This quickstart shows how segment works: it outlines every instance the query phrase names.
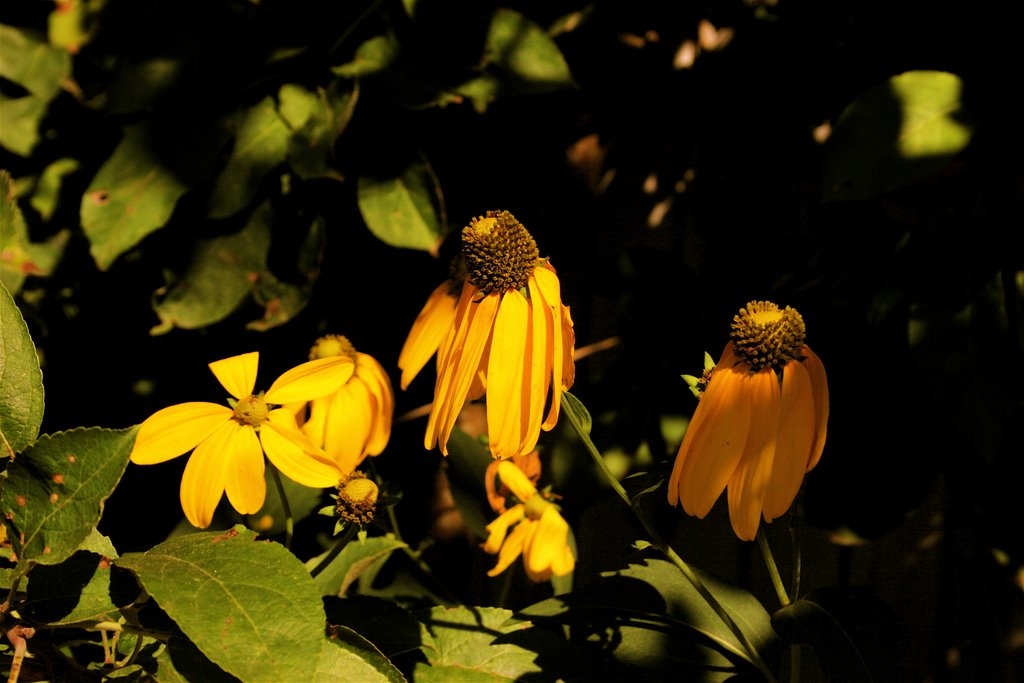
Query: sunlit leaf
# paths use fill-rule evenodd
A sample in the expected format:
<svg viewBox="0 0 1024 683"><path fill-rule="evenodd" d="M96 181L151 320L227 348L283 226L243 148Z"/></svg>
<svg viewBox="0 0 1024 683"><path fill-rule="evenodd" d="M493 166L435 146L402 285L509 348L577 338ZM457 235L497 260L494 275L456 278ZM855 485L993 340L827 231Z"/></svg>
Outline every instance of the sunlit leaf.
<svg viewBox="0 0 1024 683"><path fill-rule="evenodd" d="M336 75L348 78L362 77L376 73L385 69L397 59L399 52L398 44L392 36L377 36L366 41L357 48L353 61L333 68L332 70Z"/></svg>
<svg viewBox="0 0 1024 683"><path fill-rule="evenodd" d="M62 158L48 165L42 172L29 200L31 205L39 214L44 221L48 221L52 216L57 204L58 197L64 178L68 175L78 170L79 164L77 160L70 158Z"/></svg>
<svg viewBox="0 0 1024 683"><path fill-rule="evenodd" d="M154 150L155 141L151 139L152 132L144 123L125 127L124 137L111 156L101 167L83 196L81 204L81 219L82 227L91 244L91 252L100 270L106 270L117 257L140 242L144 237L163 226L169 219L179 198L188 188L175 172L163 165Z"/></svg>
<svg viewBox="0 0 1024 683"><path fill-rule="evenodd" d="M37 437L43 417L44 391L38 356L26 324L19 309L6 288L0 282L0 317L3 321L0 331L0 458L11 457L27 448Z"/></svg>
<svg viewBox="0 0 1024 683"><path fill-rule="evenodd" d="M301 563L280 544L258 540L254 532L238 526L227 532L203 532L173 538L144 553L123 555L115 564L133 572L146 591L205 656L227 672L245 681L280 681L293 679L297 671L305 671L320 657L325 619L319 593Z"/></svg>
<svg viewBox="0 0 1024 683"><path fill-rule="evenodd" d="M213 218L220 218L234 214L246 207L253 198L262 180L268 171L284 161L290 132L288 127L278 113L273 98L267 97L239 115L233 126L235 130L235 142L229 159L217 178L210 199L208 215Z"/></svg>
<svg viewBox="0 0 1024 683"><path fill-rule="evenodd" d="M32 561L44 564L56 564L65 560L88 538L99 521L104 503L119 482L128 462L136 431L135 427L122 430L84 428L43 436L14 460L7 469L7 478L0 488L0 503L3 513L19 533L11 539L20 562Z"/></svg>
<svg viewBox="0 0 1024 683"><path fill-rule="evenodd" d="M314 579L321 595L344 595L353 582L357 580L362 573L369 571L382 562L394 551L408 546L392 536L370 537L363 541L351 540L340 553ZM309 571L318 566L328 555L328 551L306 562L306 567Z"/></svg>
<svg viewBox="0 0 1024 683"><path fill-rule="evenodd" d="M592 418L585 406L570 392L567 391L562 393L562 400L561 404L562 408L566 412L574 426L581 435L590 433L592 426Z"/></svg>
<svg viewBox="0 0 1024 683"><path fill-rule="evenodd" d="M343 81L335 81L328 87L313 92L292 84L283 85L278 95L281 116L293 131L287 144L287 158L290 165L301 178L340 177L338 173L329 166L335 142L347 125L352 116L357 98L355 84L349 88Z"/></svg>
<svg viewBox="0 0 1024 683"><path fill-rule="evenodd" d="M45 103L54 97L60 89L63 82L70 76L71 58L67 51L49 44L46 38L37 32L26 29L0 24L0 77L6 78L20 85Z"/></svg>
<svg viewBox="0 0 1024 683"><path fill-rule="evenodd" d="M370 642L351 629L343 626L337 626L331 628L331 637L324 640L323 646L312 681L327 683L338 681L351 681L389 683L404 683L406 679L397 668Z"/></svg>
<svg viewBox="0 0 1024 683"><path fill-rule="evenodd" d="M64 230L42 243L30 242L23 214L14 197L14 184L10 176L6 171L0 170L0 281L13 295L19 292L27 275L48 276L59 262L70 234L69 230Z"/></svg>
<svg viewBox="0 0 1024 683"><path fill-rule="evenodd" d="M424 159L417 158L391 171L373 175L363 175L359 177L357 187L357 201L365 222L373 234L388 245L430 251L435 250L446 231L443 201L436 177Z"/></svg>
<svg viewBox="0 0 1024 683"><path fill-rule="evenodd" d="M0 145L19 156L28 156L38 141L39 137L38 125L47 110L49 104L40 98L30 95L17 98L12 98L0 93Z"/></svg>
<svg viewBox="0 0 1024 683"><path fill-rule="evenodd" d="M77 54L82 47L90 42L95 34L95 17L104 2L85 2L81 0L70 0L65 2L59 2L48 17L48 37L51 44L61 48L71 54Z"/></svg>
<svg viewBox="0 0 1024 683"><path fill-rule="evenodd" d="M931 177L968 145L973 131L973 120L961 101L962 82L955 74L938 71L910 71L891 78L886 82L868 89L849 105L839 118L827 143L823 171L823 200L854 200L863 199L911 185Z"/></svg>

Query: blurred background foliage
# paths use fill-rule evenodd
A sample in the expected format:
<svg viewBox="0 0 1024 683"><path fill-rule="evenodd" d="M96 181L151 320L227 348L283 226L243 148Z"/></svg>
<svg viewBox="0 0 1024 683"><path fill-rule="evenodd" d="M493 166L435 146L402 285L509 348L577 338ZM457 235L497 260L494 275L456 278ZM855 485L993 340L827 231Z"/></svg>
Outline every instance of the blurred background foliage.
<svg viewBox="0 0 1024 683"><path fill-rule="evenodd" d="M798 307L830 376L832 411L828 446L802 497L806 585L854 585L889 603L904 637L906 680L1018 680L1024 656L1024 549L1018 493L1021 469L1024 176L1020 171L1022 90L1012 77L1021 61L1002 3L797 3L781 0L693 2L548 2L237 0L6 0L0 9L0 279L17 298L40 351L47 392L44 433L84 424L125 427L176 401L217 399L205 363L258 348L266 378L302 360L317 335L340 332L393 371L404 336L429 292L445 278L461 226L490 208L511 210L557 267L580 347L604 345L579 361L575 392L595 415L594 438L623 474L643 472L648 486L665 474L695 402L678 375L699 373L705 349L717 358L734 311L753 298ZM471 605L496 600L500 590L482 576L490 561L476 550L481 490L439 476L439 456L421 449L421 419L401 420L377 468L405 494L398 511L408 543L432 542L435 568ZM559 492L578 541L577 586L622 565L620 553L638 534L561 428L545 443L545 479ZM174 528L180 518L175 465L130 469L107 507L104 530L120 551L151 547ZM717 506L707 523L681 518L657 490L645 503L693 563L758 592L767 586L748 545L735 543ZM431 401L429 376L398 396L399 416ZM509 607L543 596L511 594Z"/></svg>

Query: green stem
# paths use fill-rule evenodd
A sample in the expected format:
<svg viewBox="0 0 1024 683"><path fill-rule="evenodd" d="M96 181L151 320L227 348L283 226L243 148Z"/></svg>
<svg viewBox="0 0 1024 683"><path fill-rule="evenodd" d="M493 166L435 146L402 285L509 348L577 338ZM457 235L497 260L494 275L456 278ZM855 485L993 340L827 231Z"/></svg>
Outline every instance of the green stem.
<svg viewBox="0 0 1024 683"><path fill-rule="evenodd" d="M759 527L756 535L756 539L765 563L771 578L773 586L780 602L783 607L789 605L791 601L785 587L763 528Z"/></svg>
<svg viewBox="0 0 1024 683"><path fill-rule="evenodd" d="M283 484L279 473L276 467L268 461L268 465L271 471L273 480L280 499L285 516L285 547L290 550L291 548L294 526L294 520Z"/></svg>
<svg viewBox="0 0 1024 683"><path fill-rule="evenodd" d="M578 416L570 408L564 411L577 434L613 489L632 511L645 530L651 540L653 546L669 559L680 571L702 598L737 639L745 652L746 658L772 683L776 683L775 676L746 635L739 627L721 604L713 595L690 566L668 544L634 505L626 490L608 468L601 453L593 443Z"/></svg>
<svg viewBox="0 0 1024 683"><path fill-rule="evenodd" d="M319 563L310 571L311 577L315 577L322 573L347 545L354 536L359 525L349 522L343 535L339 537L335 544Z"/></svg>
<svg viewBox="0 0 1024 683"><path fill-rule="evenodd" d="M801 577L801 558L799 524L799 518L795 508L791 514L790 529L790 534L793 551L793 567L790 588L790 595L794 601L799 597Z"/></svg>

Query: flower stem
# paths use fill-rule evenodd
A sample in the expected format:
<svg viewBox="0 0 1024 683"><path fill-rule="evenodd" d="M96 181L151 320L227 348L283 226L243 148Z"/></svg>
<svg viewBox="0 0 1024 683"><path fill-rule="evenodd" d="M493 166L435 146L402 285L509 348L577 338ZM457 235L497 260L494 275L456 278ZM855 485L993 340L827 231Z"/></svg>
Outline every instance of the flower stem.
<svg viewBox="0 0 1024 683"><path fill-rule="evenodd" d="M339 537L335 544L319 563L310 571L310 575L314 578L324 571L341 552L355 535L358 525L353 523L349 523L343 535Z"/></svg>
<svg viewBox="0 0 1024 683"><path fill-rule="evenodd" d="M791 601L783 582L779 571L763 528L759 528L756 535L757 542L777 595L780 602L783 607L789 605Z"/></svg>
<svg viewBox="0 0 1024 683"><path fill-rule="evenodd" d="M762 674L771 683L776 683L775 676L749 639L689 565L678 555L641 513L630 498L628 493L608 468L602 455L593 442L576 409L586 410L576 398L566 391L563 398L565 413L577 434L613 489L632 511L645 530L653 545L675 565L691 585L737 639L745 652L746 657Z"/></svg>
<svg viewBox="0 0 1024 683"><path fill-rule="evenodd" d="M291 548L294 526L294 520L283 484L279 473L276 467L268 461L268 465L271 471L273 480L281 502L283 511L285 515L285 547L290 550Z"/></svg>

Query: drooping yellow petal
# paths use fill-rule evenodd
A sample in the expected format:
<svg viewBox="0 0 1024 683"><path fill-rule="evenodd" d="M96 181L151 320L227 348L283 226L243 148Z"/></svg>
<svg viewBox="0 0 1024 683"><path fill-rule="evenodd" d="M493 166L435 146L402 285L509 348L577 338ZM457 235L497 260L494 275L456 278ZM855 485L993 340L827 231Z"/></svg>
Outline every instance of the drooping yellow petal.
<svg viewBox="0 0 1024 683"><path fill-rule="evenodd" d="M437 352L434 398L429 416L424 438L424 447L429 450L437 444L441 429L447 418L447 414L450 407L444 402L451 393L457 367L456 363L449 362L453 352L464 347L468 330L469 316L476 310L474 298L478 292L477 288L470 283L466 283L462 291L456 311L454 322L446 333Z"/></svg>
<svg viewBox="0 0 1024 683"><path fill-rule="evenodd" d="M342 388L325 399L327 408L325 435L323 449L343 473L349 474L362 462L374 419L375 401L362 379L355 377ZM316 404L316 408L325 404Z"/></svg>
<svg viewBox="0 0 1024 683"><path fill-rule="evenodd" d="M678 452L670 480L668 495L670 504L674 504L678 498L687 513L702 518L708 513L728 483L738 464L746 442L750 426L750 402L743 396L748 365L736 365L738 360L729 344L726 348L706 389L695 411Z"/></svg>
<svg viewBox="0 0 1024 683"><path fill-rule="evenodd" d="M254 391L258 367L259 352L250 352L210 363L208 366L221 384L233 398L240 400L251 395Z"/></svg>
<svg viewBox="0 0 1024 683"><path fill-rule="evenodd" d="M307 401L324 396L336 390L350 379L355 370L355 364L349 356L332 356L312 360L290 369L277 378L264 397L267 402L280 405L300 401Z"/></svg>
<svg viewBox="0 0 1024 683"><path fill-rule="evenodd" d="M309 408L307 419L301 424L301 430L310 440L315 446L323 448L326 438L326 429L330 403L333 399L333 394L321 397L308 402Z"/></svg>
<svg viewBox="0 0 1024 683"><path fill-rule="evenodd" d="M366 454L373 456L380 454L386 446L390 437L394 408L394 396L389 377L380 363L367 354L358 353L358 375L365 383L376 402L376 411L369 439L366 446Z"/></svg>
<svg viewBox="0 0 1024 683"><path fill-rule="evenodd" d="M728 503L732 527L740 540L754 540L760 522L764 500L772 473L781 406L780 393L777 377L773 369L767 368L743 378L745 384L743 400L749 401L751 424L743 454L728 484Z"/></svg>
<svg viewBox="0 0 1024 683"><path fill-rule="evenodd" d="M458 299L450 294L450 283L446 281L440 285L432 292L423 308L414 322L399 355L398 366L401 371L400 387L404 390L432 356L436 353L445 335L454 321Z"/></svg>
<svg viewBox="0 0 1024 683"><path fill-rule="evenodd" d="M573 322L569 306L563 306L561 314L562 324L563 363L562 380L562 386L563 390L568 391L574 385L575 371L575 366L574 362L575 352L575 338Z"/></svg>
<svg viewBox="0 0 1024 683"><path fill-rule="evenodd" d="M497 553L501 547L506 537L507 533L509 527L523 520L525 513L524 505L520 504L514 506L500 515L484 528L488 533L487 541L481 546L484 551L491 554Z"/></svg>
<svg viewBox="0 0 1024 683"><path fill-rule="evenodd" d="M570 547L566 544L552 561L551 568L553 575L558 576L564 576L572 572L575 566L575 558Z"/></svg>
<svg viewBox="0 0 1024 683"><path fill-rule="evenodd" d="M543 301L535 281L532 277L528 282L530 314L530 322L528 330L528 343L524 369L524 377L523 418L521 422L521 442L515 455L519 455L531 452L536 446L544 420L544 405L552 377L552 344L550 310Z"/></svg>
<svg viewBox="0 0 1024 683"><path fill-rule="evenodd" d="M522 553L524 544L535 529L536 523L532 520L524 518L510 533L501 547L496 565L486 573L493 578L509 567Z"/></svg>
<svg viewBox="0 0 1024 683"><path fill-rule="evenodd" d="M260 439L265 453L275 467L287 477L300 484L314 488L324 488L336 486L343 475L339 468L298 429L292 415L284 408L271 411L260 429Z"/></svg>
<svg viewBox="0 0 1024 683"><path fill-rule="evenodd" d="M529 314L529 305L525 297L517 291L509 291L503 295L493 327L493 334L487 372L487 417L489 444L492 455L497 458L507 458L519 453L523 398L524 350L527 340Z"/></svg>
<svg viewBox="0 0 1024 683"><path fill-rule="evenodd" d="M520 501L524 502L536 495L537 491L525 473L518 467L510 461L503 461L497 464L498 477L513 493Z"/></svg>
<svg viewBox="0 0 1024 683"><path fill-rule="evenodd" d="M162 409L148 418L141 424L130 458L132 462L141 465L157 464L179 456L193 449L202 441L210 436L218 427L231 420L232 410L226 406L205 402L190 402L175 405Z"/></svg>
<svg viewBox="0 0 1024 683"><path fill-rule="evenodd" d="M477 371L474 375L466 397L466 401L474 401L479 399L485 395L487 386L487 370L490 360L490 353L493 340L493 333L488 339L481 356Z"/></svg>
<svg viewBox="0 0 1024 683"><path fill-rule="evenodd" d="M829 411L829 396L827 379L824 367L818 356L805 345L803 349L805 359L802 363L808 374L810 379L814 402L815 424L815 438L805 471L810 471L819 461L825 444Z"/></svg>
<svg viewBox="0 0 1024 683"><path fill-rule="evenodd" d="M545 350L544 365L550 367L551 375L545 378L545 383L549 380L552 394L548 413L542 424L543 429L550 430L556 425L560 408L561 394L564 378L564 367L565 339L564 328L565 322L562 318L563 308L560 298L560 283L553 270L545 267L538 267L532 275L530 284L535 284L539 294L538 299L543 301L545 310L545 332L549 341Z"/></svg>
<svg viewBox="0 0 1024 683"><path fill-rule="evenodd" d="M785 513L793 502L802 483L815 435L815 413L810 379L801 362L793 360L783 369L783 380L781 390L781 405L776 452L769 486L764 502L764 519L769 522Z"/></svg>
<svg viewBox="0 0 1024 683"><path fill-rule="evenodd" d="M227 462L225 489L229 502L240 514L252 514L258 512L264 503L266 491L266 481L264 477L265 465L262 447L253 427L246 425L238 425L235 433L227 440L225 452L221 455Z"/></svg>
<svg viewBox="0 0 1024 683"><path fill-rule="evenodd" d="M553 565L557 559L561 559L563 549L566 545L568 530L568 525L554 506L547 506L537 523L537 528L523 549L523 555L528 577L535 581L544 580L550 577Z"/></svg>
<svg viewBox="0 0 1024 683"><path fill-rule="evenodd" d="M183 511L186 517L192 525L202 529L209 526L214 512L225 488L229 459L224 456L231 448L231 442L241 426L233 421L225 421L196 447L185 468L180 485L180 498Z"/></svg>

